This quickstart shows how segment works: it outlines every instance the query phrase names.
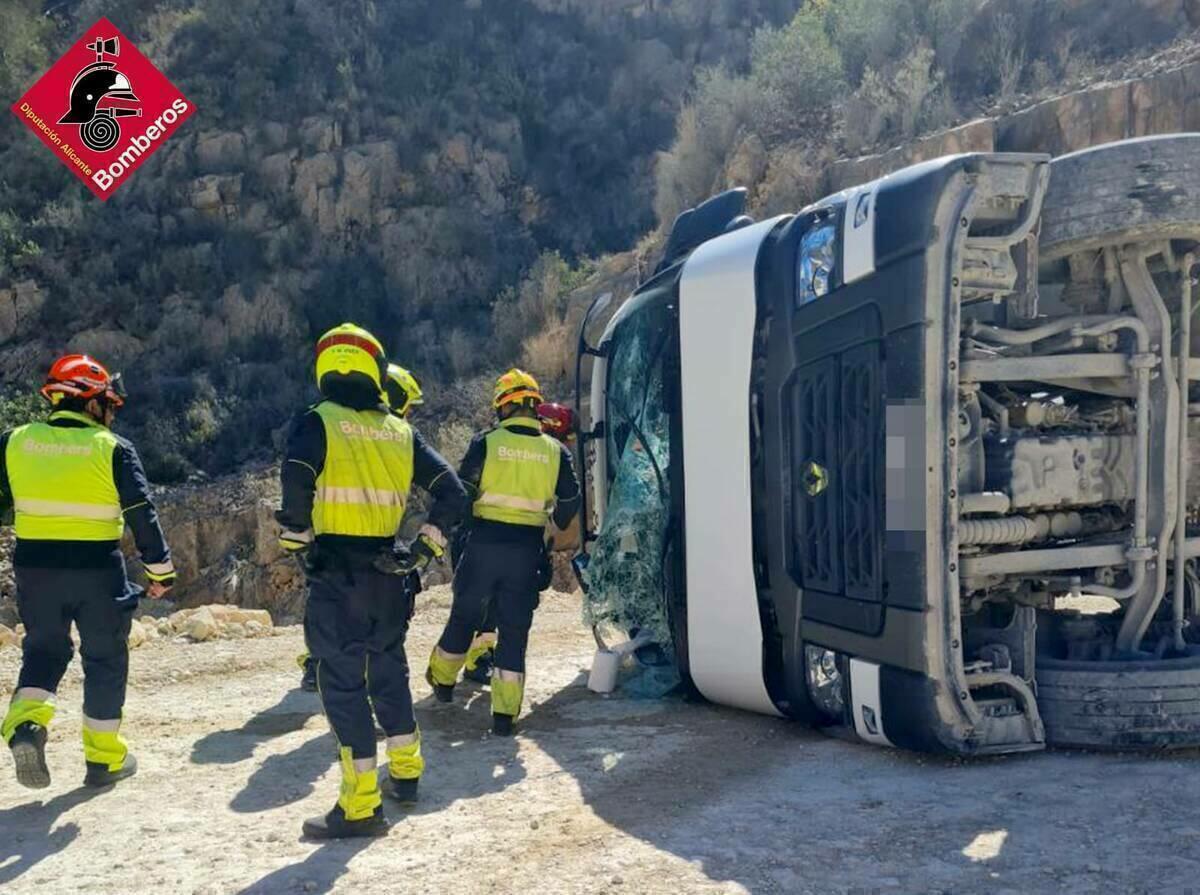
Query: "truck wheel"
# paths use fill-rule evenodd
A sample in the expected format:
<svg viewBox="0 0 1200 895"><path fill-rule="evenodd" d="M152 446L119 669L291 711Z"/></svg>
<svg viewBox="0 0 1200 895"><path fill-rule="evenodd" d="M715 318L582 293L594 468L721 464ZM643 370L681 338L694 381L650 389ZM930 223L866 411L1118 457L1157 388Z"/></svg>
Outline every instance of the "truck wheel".
<svg viewBox="0 0 1200 895"><path fill-rule="evenodd" d="M1041 261L1051 261L1104 246L1177 239L1200 239L1200 133L1135 139L1112 143L1065 155L1052 161L1050 180L1042 211L1039 250Z"/></svg>
<svg viewBox="0 0 1200 895"><path fill-rule="evenodd" d="M1200 655L1180 659L1140 662L1093 662L1037 658L1037 699L1049 745L1106 749L1168 749L1200 746Z"/></svg>

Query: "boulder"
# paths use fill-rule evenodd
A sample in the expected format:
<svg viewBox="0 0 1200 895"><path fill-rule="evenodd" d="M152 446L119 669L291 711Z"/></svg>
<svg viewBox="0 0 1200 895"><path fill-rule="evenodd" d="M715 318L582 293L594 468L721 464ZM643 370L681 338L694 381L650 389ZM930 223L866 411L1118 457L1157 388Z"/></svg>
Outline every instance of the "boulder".
<svg viewBox="0 0 1200 895"><path fill-rule="evenodd" d="M68 350L101 358L112 368L121 368L137 358L145 350L141 340L125 331L113 328L96 327L77 333L68 342Z"/></svg>
<svg viewBox="0 0 1200 895"><path fill-rule="evenodd" d="M0 625L0 649L7 647L20 647L22 637L15 631L4 625Z"/></svg>
<svg viewBox="0 0 1200 895"><path fill-rule="evenodd" d="M292 179L293 165L298 154L294 148L287 151L271 154L262 158L258 165L258 171L267 187L274 192L282 195L290 188Z"/></svg>
<svg viewBox="0 0 1200 895"><path fill-rule="evenodd" d="M340 146L342 141L341 128L338 122L327 117L319 116L310 116L302 121L299 127L299 134L301 141L308 149L324 153Z"/></svg>
<svg viewBox="0 0 1200 895"><path fill-rule="evenodd" d="M245 163L245 140L242 134L235 132L210 133L199 135L195 148L196 161L200 170L206 173L223 172L234 170Z"/></svg>
<svg viewBox="0 0 1200 895"><path fill-rule="evenodd" d="M128 639L128 645L129 649L136 649L146 642L147 636L145 627L139 620L135 619L131 623Z"/></svg>
<svg viewBox="0 0 1200 895"><path fill-rule="evenodd" d="M327 152L322 152L313 156L299 160L295 163L294 170L293 190L299 201L302 213L307 217L315 220L318 216L320 191L334 183L337 178L339 169L337 157Z"/></svg>
<svg viewBox="0 0 1200 895"><path fill-rule="evenodd" d="M219 625L208 607L201 607L190 614L182 627L182 632L194 641L202 642L215 638L219 632Z"/></svg>

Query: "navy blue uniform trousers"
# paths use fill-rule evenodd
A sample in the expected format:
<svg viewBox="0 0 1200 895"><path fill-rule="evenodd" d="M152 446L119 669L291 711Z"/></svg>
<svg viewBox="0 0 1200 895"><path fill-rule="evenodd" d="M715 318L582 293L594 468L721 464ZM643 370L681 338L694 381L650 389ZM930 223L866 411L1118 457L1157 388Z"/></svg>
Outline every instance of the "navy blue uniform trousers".
<svg viewBox="0 0 1200 895"><path fill-rule="evenodd" d="M99 569L61 569L15 566L18 613L26 629L18 687L35 687L55 693L75 652L70 630L73 622L79 631L84 678L84 715L96 720L120 720L126 694L129 664L128 641L132 618L138 603L138 591L129 586L123 565Z"/></svg>
<svg viewBox="0 0 1200 895"><path fill-rule="evenodd" d="M305 619L305 637L312 657L317 663L317 681L324 710L340 747L350 747L354 758L371 758L376 755L375 718L389 737L416 732L405 641L415 598L403 576L385 574L370 568L350 568L335 561L309 572L309 590Z"/></svg>

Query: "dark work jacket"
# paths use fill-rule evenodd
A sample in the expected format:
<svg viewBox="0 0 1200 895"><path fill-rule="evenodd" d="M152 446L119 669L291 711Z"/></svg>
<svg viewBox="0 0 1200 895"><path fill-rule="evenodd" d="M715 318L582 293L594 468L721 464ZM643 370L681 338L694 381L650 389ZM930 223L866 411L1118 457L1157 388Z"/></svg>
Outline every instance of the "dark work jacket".
<svg viewBox="0 0 1200 895"><path fill-rule="evenodd" d="M125 521L133 534L135 543L143 562L155 564L170 562L170 554L155 506L150 498L148 482L138 453L129 441L117 435L117 445L113 454L113 479L119 498ZM119 541L42 540L18 539L12 564L26 567L72 569L95 568L111 568L124 564ZM13 501L7 466L7 447L11 432L6 432L0 438L0 508L6 516ZM48 423L54 427L82 428L85 424L77 420L59 418Z"/></svg>
<svg viewBox="0 0 1200 895"><path fill-rule="evenodd" d="M572 453L567 446L560 443L562 454L555 491L556 504L551 519L558 528L566 528L577 513L581 502L580 487L574 470ZM540 544L546 533L541 526L518 525L470 517L470 536L473 541L497 543ZM472 503L478 494L486 456L486 437L494 429L488 429L474 436L460 465L459 476L469 495ZM528 426L513 426L508 430L514 433L535 436L542 435L540 424L531 418Z"/></svg>

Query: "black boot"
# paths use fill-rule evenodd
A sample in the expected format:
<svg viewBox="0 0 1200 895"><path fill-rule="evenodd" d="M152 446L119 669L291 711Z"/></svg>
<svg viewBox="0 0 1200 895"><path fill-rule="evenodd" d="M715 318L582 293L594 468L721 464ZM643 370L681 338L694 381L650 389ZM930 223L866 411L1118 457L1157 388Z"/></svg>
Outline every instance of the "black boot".
<svg viewBox="0 0 1200 895"><path fill-rule="evenodd" d="M415 805L418 800L418 792L419 778L401 779L394 777L389 777L389 787L387 791L390 797L402 805Z"/></svg>
<svg viewBox="0 0 1200 895"><path fill-rule="evenodd" d="M490 683L492 668L492 662L490 652L480 657L477 661L474 669L465 669L463 673L464 679L473 681L481 685L486 685Z"/></svg>
<svg viewBox="0 0 1200 895"><path fill-rule="evenodd" d="M371 817L353 821L346 819L342 806L338 805L325 815L307 820L303 823L302 830L304 836L318 840L387 836L388 826L382 808L377 808Z"/></svg>
<svg viewBox="0 0 1200 895"><path fill-rule="evenodd" d="M453 699L454 686L440 684L434 681L431 668L426 670L425 678L431 687L437 701L444 703L451 703Z"/></svg>
<svg viewBox="0 0 1200 895"><path fill-rule="evenodd" d="M50 774L45 758L45 747L47 740L47 731L44 726L31 722L26 722L16 727L9 743L15 763L17 780L23 786L33 789L47 788L51 781Z"/></svg>
<svg viewBox="0 0 1200 895"><path fill-rule="evenodd" d="M83 785L90 787L103 787L111 785L136 774L138 766L135 756L131 753L127 753L120 769L112 772L106 764L93 762L87 762L87 769Z"/></svg>
<svg viewBox="0 0 1200 895"><path fill-rule="evenodd" d="M318 692L318 687L316 669L317 669L316 662L310 657L305 660L300 685L301 689L306 692Z"/></svg>
<svg viewBox="0 0 1200 895"><path fill-rule="evenodd" d="M509 715L501 714L493 714L492 719L492 733L497 736L511 737L514 732L514 717Z"/></svg>

